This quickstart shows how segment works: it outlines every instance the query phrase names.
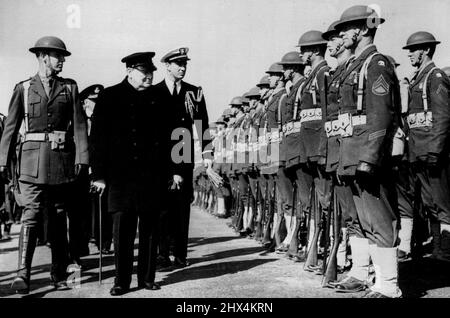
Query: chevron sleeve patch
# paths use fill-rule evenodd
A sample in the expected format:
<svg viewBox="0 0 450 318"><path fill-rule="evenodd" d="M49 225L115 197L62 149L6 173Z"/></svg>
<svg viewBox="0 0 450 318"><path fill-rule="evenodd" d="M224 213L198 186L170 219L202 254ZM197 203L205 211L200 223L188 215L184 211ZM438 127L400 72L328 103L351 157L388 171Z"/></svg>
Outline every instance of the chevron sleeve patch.
<svg viewBox="0 0 450 318"><path fill-rule="evenodd" d="M388 94L390 89L388 84L384 78L383 75L380 75L377 80L373 83L372 88L372 93L378 96L383 96Z"/></svg>

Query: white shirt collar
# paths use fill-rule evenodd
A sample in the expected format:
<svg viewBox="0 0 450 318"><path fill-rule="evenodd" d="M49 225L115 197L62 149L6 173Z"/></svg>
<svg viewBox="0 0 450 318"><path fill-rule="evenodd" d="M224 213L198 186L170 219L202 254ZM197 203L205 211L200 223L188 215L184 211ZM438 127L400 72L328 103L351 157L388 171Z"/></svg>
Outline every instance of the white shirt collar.
<svg viewBox="0 0 450 318"><path fill-rule="evenodd" d="M170 79L167 76L165 79L166 86L168 87L170 93L172 94L174 87L175 82ZM180 93L181 85L181 81L177 81L179 82L176 82L177 93Z"/></svg>

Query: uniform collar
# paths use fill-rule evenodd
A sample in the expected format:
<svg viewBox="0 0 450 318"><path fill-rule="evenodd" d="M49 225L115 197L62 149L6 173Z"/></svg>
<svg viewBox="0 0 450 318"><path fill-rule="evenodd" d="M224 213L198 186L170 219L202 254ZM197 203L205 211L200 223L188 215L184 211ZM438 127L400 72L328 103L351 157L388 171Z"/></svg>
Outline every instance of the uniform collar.
<svg viewBox="0 0 450 318"><path fill-rule="evenodd" d="M181 88L181 81L176 82L170 79L166 76L164 80L166 85L169 90L170 94L172 94L174 87L175 84L176 86L177 92L179 95Z"/></svg>
<svg viewBox="0 0 450 318"><path fill-rule="evenodd" d="M377 51L376 45L372 43L372 44L367 45L358 55L355 54L356 59L360 58L361 56L364 59L370 55L372 53L376 51Z"/></svg>
<svg viewBox="0 0 450 318"><path fill-rule="evenodd" d="M422 78L428 74L428 73L435 65L433 61L430 61L417 70L417 72L415 76L415 79L413 76L412 80L413 79L412 85L414 85L420 82L421 82Z"/></svg>

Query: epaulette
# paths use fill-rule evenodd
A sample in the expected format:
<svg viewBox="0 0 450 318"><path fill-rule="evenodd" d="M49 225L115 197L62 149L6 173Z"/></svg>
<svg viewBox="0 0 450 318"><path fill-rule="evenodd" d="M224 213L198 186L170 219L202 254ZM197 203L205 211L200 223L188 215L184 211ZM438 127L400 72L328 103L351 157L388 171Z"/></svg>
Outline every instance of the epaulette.
<svg viewBox="0 0 450 318"><path fill-rule="evenodd" d="M16 85L22 84L28 81L31 81L32 77L29 77L28 79L21 81Z"/></svg>

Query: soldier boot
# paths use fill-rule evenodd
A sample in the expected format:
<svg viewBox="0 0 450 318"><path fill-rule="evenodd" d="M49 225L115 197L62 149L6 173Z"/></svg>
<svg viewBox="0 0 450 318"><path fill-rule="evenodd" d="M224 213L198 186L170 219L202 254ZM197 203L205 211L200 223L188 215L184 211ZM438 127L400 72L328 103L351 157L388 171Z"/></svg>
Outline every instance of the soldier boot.
<svg viewBox="0 0 450 318"><path fill-rule="evenodd" d="M36 245L37 239L37 228L31 226L23 225L21 229L19 240L19 246L18 265L17 276L13 281L11 287L13 289L18 293L26 294L29 292L30 276L32 261L33 256Z"/></svg>
<svg viewBox="0 0 450 318"><path fill-rule="evenodd" d="M372 292L364 297L371 298L378 298L382 297L397 298L401 297L402 293L398 286L398 247L390 248L386 248L373 246L370 250L370 254L375 270L375 284L370 287L371 291Z"/></svg>

